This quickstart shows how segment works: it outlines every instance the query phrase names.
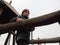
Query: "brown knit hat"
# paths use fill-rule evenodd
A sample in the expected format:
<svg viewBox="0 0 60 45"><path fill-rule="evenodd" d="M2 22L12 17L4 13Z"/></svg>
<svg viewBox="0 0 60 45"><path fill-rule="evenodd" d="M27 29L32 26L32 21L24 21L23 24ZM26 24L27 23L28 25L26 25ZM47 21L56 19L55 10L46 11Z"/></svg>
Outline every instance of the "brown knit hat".
<svg viewBox="0 0 60 45"><path fill-rule="evenodd" d="M22 11L22 15L23 13L28 11L29 15L30 13L31 12L27 9L25 9Z"/></svg>

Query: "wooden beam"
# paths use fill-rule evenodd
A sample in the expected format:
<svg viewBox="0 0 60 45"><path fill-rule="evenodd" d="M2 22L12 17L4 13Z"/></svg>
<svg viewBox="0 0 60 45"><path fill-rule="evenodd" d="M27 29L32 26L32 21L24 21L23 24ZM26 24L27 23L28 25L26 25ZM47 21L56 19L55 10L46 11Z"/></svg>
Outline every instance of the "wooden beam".
<svg viewBox="0 0 60 45"><path fill-rule="evenodd" d="M59 22L60 16L60 9L59 11L53 12L52 13L41 16L29 19L26 20L22 22L18 23L16 22L4 24L2 24L4 25L0 24L0 32L1 34L4 33L11 31L17 30L19 28L23 28L28 27L26 28L34 27L47 25L57 22Z"/></svg>
<svg viewBox="0 0 60 45"><path fill-rule="evenodd" d="M60 37L56 37L54 38L49 38L45 39L35 40L30 40L29 44L36 44L41 43L39 44L44 43L55 43L60 42Z"/></svg>
<svg viewBox="0 0 60 45"><path fill-rule="evenodd" d="M13 8L13 6L12 6L8 3L4 1L0 1L0 8L2 8L3 10L1 16L0 16L0 23L5 24L5 23L9 23L11 19L12 19L13 17L17 17L17 15L19 15L18 12ZM14 11L16 11L14 12ZM10 7L9 7L10 6ZM11 8L10 8L11 7ZM12 10L13 9L13 10ZM16 13L15 12L16 12Z"/></svg>
<svg viewBox="0 0 60 45"><path fill-rule="evenodd" d="M11 4L6 2L7 1L3 1L3 2L5 5L6 6L13 12L17 15L20 15Z"/></svg>

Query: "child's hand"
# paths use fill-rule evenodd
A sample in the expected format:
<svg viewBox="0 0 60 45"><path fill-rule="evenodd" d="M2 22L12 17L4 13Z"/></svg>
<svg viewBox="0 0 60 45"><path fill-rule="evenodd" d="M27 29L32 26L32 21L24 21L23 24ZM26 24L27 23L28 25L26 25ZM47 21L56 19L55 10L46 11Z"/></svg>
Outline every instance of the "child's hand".
<svg viewBox="0 0 60 45"><path fill-rule="evenodd" d="M17 18L16 21L17 22L23 22L25 20L21 18Z"/></svg>

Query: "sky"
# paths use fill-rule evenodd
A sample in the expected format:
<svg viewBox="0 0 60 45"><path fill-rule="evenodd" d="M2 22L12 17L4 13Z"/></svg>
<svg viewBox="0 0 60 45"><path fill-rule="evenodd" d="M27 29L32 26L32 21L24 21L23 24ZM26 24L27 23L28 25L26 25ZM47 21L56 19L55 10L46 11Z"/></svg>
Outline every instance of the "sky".
<svg viewBox="0 0 60 45"><path fill-rule="evenodd" d="M39 17L37 16L42 16L49 13L60 10L60 0L12 0L12 3L11 5L16 9L19 14L21 14L22 10L25 9L29 9L30 11L30 18ZM41 39L46 38L59 37L60 37L60 27L57 21L56 23L49 25L37 27L35 29L33 32L33 39L37 39L39 37ZM7 36L7 34L2 34L0 38L0 44L3 45L5 40ZM45 45L60 45L57 43L50 43L52 44L49 43ZM4 0L7 1L9 3L11 0ZM12 41L12 36L11 38L11 43ZM44 45L43 43L42 45ZM10 43L10 45L11 45L11 44Z"/></svg>

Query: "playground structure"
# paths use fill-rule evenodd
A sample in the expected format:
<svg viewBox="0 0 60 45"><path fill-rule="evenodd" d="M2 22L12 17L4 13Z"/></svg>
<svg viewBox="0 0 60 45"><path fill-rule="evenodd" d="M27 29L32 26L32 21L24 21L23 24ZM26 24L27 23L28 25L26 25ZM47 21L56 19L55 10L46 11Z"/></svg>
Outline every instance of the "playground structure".
<svg viewBox="0 0 60 45"><path fill-rule="evenodd" d="M53 12L49 14L46 14L45 16L34 17L36 18L29 19L21 23L13 22L12 23L9 23L9 20L11 20L13 17L15 17L20 14L10 4L4 1L0 1L0 7L3 8L3 13L2 16L0 17L1 21L0 22L1 23L5 25L2 28L0 27L1 29L0 29L0 34L7 33L8 32L8 35L5 42L4 45L7 45L9 39L12 33L13 34L13 45L15 45L15 32L10 32L13 31L13 28L16 30L18 27L38 27L38 26L43 26L43 25L52 24L52 23L59 22L59 18L57 18L59 14L60 15L60 10L59 11ZM30 44L41 44L41 43L56 43L56 42L60 42L60 37L56 37L56 38L40 39L40 40L30 40ZM48 19L48 17L52 19ZM47 15L49 16L45 17ZM44 17L44 19L41 18ZM52 16L53 18L51 18ZM45 19L47 19L46 21ZM4 30L6 30L5 32ZM7 13L7 12L9 12ZM3 18L5 18L3 19ZM29 25L29 24L31 24ZM11 29L9 30L9 29ZM56 15L57 15L57 16ZM45 21L44 20L45 20ZM47 20L48 20L48 21ZM47 22L46 22L47 21ZM8 24L7 23L8 23ZM4 27L4 28L3 28ZM16 27L16 28L15 28ZM60 45L60 44L59 44Z"/></svg>

